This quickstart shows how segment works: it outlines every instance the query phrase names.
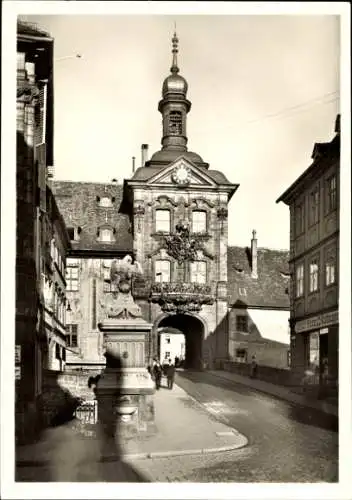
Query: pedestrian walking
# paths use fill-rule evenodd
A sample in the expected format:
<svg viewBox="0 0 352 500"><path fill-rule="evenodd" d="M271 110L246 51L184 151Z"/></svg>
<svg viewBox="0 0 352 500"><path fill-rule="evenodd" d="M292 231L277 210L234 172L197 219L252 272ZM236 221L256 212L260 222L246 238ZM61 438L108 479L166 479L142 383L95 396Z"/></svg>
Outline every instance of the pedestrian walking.
<svg viewBox="0 0 352 500"><path fill-rule="evenodd" d="M162 371L162 369L159 360L156 358L154 358L153 361L152 372L156 387L157 390L159 390L161 385Z"/></svg>
<svg viewBox="0 0 352 500"><path fill-rule="evenodd" d="M167 380L167 385L168 389L172 390L175 376L175 367L170 358L167 368L166 372Z"/></svg>
<svg viewBox="0 0 352 500"><path fill-rule="evenodd" d="M250 377L252 378L256 378L257 376L258 364L257 364L255 355L252 356L251 368L251 372Z"/></svg>

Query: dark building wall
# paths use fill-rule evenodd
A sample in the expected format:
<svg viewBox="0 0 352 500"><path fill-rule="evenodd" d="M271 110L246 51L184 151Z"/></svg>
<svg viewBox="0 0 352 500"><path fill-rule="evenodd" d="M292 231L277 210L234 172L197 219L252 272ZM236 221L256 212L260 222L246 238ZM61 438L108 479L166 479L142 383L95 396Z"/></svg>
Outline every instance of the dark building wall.
<svg viewBox="0 0 352 500"><path fill-rule="evenodd" d="M313 163L279 199L290 207L290 251L291 299L290 308L292 372L294 378L302 384L320 385L320 389L327 389L329 393L335 394L338 383L338 309L339 261L339 196L340 174L340 132L338 115L335 126L336 135L329 143L316 143L312 155ZM312 284L314 280L312 274L313 264L317 264L316 279L316 286ZM333 270L333 279L331 279L331 266ZM303 270L303 279L299 276ZM327 277L330 273L329 282Z"/></svg>
<svg viewBox="0 0 352 500"><path fill-rule="evenodd" d="M52 40L48 35L33 28L29 32L25 24L18 23L17 42L17 148L16 171L16 196L17 200L16 227L16 329L15 337L16 347L16 437L18 441L33 438L40 425L40 397L42 390L42 368L45 349L45 338L42 326L41 259L42 236L40 214L40 188L45 188L45 178L41 175L46 168L47 160L52 161L52 120L44 119L44 108L52 119ZM45 100L47 107L43 106L44 90L46 86L50 87L49 97ZM43 78L49 82L44 84Z"/></svg>

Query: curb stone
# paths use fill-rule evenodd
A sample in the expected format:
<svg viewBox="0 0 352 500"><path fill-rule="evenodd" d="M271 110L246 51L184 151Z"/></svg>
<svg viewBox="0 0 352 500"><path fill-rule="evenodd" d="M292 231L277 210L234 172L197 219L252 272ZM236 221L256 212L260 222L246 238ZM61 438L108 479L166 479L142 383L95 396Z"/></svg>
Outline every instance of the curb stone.
<svg viewBox="0 0 352 500"><path fill-rule="evenodd" d="M316 406L308 403L310 402L300 400L300 395L294 394L283 395L281 392L273 392L268 389L251 385L242 381L238 381L214 372L212 370L211 375L232 383L241 385L245 387L248 387L264 394L270 395L278 399L307 408L310 408L332 416L338 417L338 409L326 407L326 405L324 409L323 405Z"/></svg>
<svg viewBox="0 0 352 500"><path fill-rule="evenodd" d="M243 443L227 446L212 448L208 448L184 450L180 450L157 452L144 453L130 454L123 454L121 458L130 459L146 459L163 458L176 456L197 455L216 453L231 451L245 447L248 443L248 439L243 435Z"/></svg>

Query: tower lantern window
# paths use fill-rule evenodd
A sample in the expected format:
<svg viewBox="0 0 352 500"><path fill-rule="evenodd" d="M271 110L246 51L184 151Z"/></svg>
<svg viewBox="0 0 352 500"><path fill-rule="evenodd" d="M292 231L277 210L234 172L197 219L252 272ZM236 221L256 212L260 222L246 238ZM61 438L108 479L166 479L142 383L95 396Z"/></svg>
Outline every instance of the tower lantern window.
<svg viewBox="0 0 352 500"><path fill-rule="evenodd" d="M170 122L169 128L170 134L175 135L181 135L182 133L182 113L179 111L171 111L170 114L170 119L169 124Z"/></svg>

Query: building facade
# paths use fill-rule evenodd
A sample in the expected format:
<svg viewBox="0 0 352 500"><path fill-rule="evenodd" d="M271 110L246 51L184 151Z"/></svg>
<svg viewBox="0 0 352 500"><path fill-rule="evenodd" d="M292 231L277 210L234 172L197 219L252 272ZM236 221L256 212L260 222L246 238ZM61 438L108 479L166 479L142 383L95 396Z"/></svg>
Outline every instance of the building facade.
<svg viewBox="0 0 352 500"><path fill-rule="evenodd" d="M288 260L290 252L257 247L258 243L255 230L249 247L228 247L228 276L229 298L228 326L229 336L229 359L236 362L249 363L254 355L258 364L275 368L290 369L289 296L290 280Z"/></svg>
<svg viewBox="0 0 352 500"><path fill-rule="evenodd" d="M53 38L33 25L18 22L17 32L17 134L16 197L16 308L15 355L16 405L16 435L18 439L29 437L35 431L39 424L41 409L40 400L42 389L42 368L46 365L47 351L47 339L44 326L44 313L45 307L42 286L44 267L43 253L46 235L45 227L48 221L47 202L56 204L47 188L47 167L53 163ZM50 213L50 225L54 222Z"/></svg>
<svg viewBox="0 0 352 500"><path fill-rule="evenodd" d="M340 167L340 116L338 115L335 126L336 135L329 143L315 143L312 155L313 161L311 165L285 192L277 201L282 201L290 207L290 271L292 278L290 313L291 335L292 369L298 383L307 383L315 387L319 387L330 394L336 394L338 383L338 350L339 328L338 310L339 256L339 189Z"/></svg>
<svg viewBox="0 0 352 500"><path fill-rule="evenodd" d="M82 368L96 370L105 366L103 339L98 325L104 317L103 300L104 294L111 293L110 276L110 268L113 258L122 258L128 254L133 254L132 238L129 218L118 213L122 196L122 186L114 182L105 184L61 181L53 181L52 185L56 201L65 221L71 245L70 254L66 261L66 293L68 308L66 312L66 364L69 369Z"/></svg>
<svg viewBox="0 0 352 500"><path fill-rule="evenodd" d="M229 288L228 269L232 269L232 252L228 252L228 205L239 186L229 181L221 171L211 169L198 153L188 151L187 116L192 104L187 98L188 84L180 74L177 60L178 40L175 34L173 40L171 73L164 80L158 109L162 117L162 147L149 158L148 145L142 144L142 164L122 186L116 183L104 184L55 181L53 187L59 208L69 229L72 248L66 271L67 291L72 310L68 331L75 354L67 358L67 365L74 367L96 367L105 365L103 340L98 325L104 315L102 296L106 293L112 293L110 281L110 260L130 254L143 268L143 277L133 284L133 296L142 310L144 318L153 325L147 348L148 359L161 354L162 339L171 330L180 332L184 343L185 367L200 368L210 366L229 358L229 350L234 351L229 339L229 304L233 305L233 282ZM287 317L281 320L287 326ZM286 278L279 276L283 284Z"/></svg>
<svg viewBox="0 0 352 500"><path fill-rule="evenodd" d="M43 330L46 339L45 350L45 357L43 361L43 368L48 370L63 371L65 367L66 359L66 316L69 303L66 298L66 256L70 247L70 241L64 221L58 209L55 198L49 186L46 187L46 205L41 216L41 234L42 238L41 253L41 321L40 325Z"/></svg>

